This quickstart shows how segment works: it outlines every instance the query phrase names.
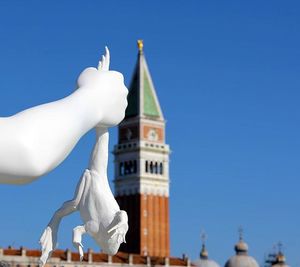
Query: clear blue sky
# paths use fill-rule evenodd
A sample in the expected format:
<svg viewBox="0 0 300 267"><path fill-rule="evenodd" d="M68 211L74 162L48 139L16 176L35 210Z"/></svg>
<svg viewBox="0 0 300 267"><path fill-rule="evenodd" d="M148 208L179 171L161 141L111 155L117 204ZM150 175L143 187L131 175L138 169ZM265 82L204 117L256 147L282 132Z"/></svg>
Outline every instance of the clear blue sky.
<svg viewBox="0 0 300 267"><path fill-rule="evenodd" d="M204 228L208 235L207 245L211 256L222 265L234 253L233 246L238 237L237 230L241 224L245 230L245 238L249 245L251 254L262 264L264 254L272 248L273 244L281 240L289 263L293 267L300 267L300 196L299 192L300 156L300 128L299 124L300 82L300 5L297 1L78 1L4 1L0 2L0 116L8 116L31 106L55 100L67 95L73 90L76 78L85 67L96 65L105 45L110 47L112 59L112 68L123 72L128 85L137 56L136 40L141 37L145 42L145 53L167 123L167 140L173 152L171 156L171 245L172 255L179 256L184 252L194 259L198 257L200 246L200 231ZM39 236L53 213L64 201L72 197L75 186L82 171L86 167L94 136L92 132L83 138L66 161L55 170L38 181L22 187L0 185L1 216L0 225L0 245L5 247L9 245L37 248ZM59 238L59 248L71 247L72 228L80 223L79 216L75 215L63 220ZM97 248L88 236L84 241L86 247ZM111 130L111 149L116 140L116 129ZM113 156L109 167L111 181L113 177Z"/></svg>

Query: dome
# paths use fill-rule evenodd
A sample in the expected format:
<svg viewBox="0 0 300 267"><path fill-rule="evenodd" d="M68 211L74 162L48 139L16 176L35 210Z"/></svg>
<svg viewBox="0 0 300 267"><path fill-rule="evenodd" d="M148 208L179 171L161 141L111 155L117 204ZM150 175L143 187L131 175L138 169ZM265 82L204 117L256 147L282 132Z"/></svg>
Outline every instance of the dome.
<svg viewBox="0 0 300 267"><path fill-rule="evenodd" d="M236 253L237 254L233 256L226 262L225 267L259 267L259 266L255 259L252 257L248 255L248 247L247 243L244 242L242 238L240 238L239 242L234 246Z"/></svg>
<svg viewBox="0 0 300 267"><path fill-rule="evenodd" d="M235 249L236 253L247 253L248 249L248 245L242 240L241 240L235 245Z"/></svg>
<svg viewBox="0 0 300 267"><path fill-rule="evenodd" d="M201 258L193 262L194 265L198 267L220 267L220 265L216 262L214 260L208 259L201 259Z"/></svg>
<svg viewBox="0 0 300 267"><path fill-rule="evenodd" d="M286 260L284 255L280 250L276 257L276 262L271 266L274 267L288 267L290 266L286 264Z"/></svg>
<svg viewBox="0 0 300 267"><path fill-rule="evenodd" d="M198 267L220 267L220 265L216 262L215 261L208 258L208 251L206 249L205 244L203 244L202 247L200 254L200 259L197 260L193 262L194 265Z"/></svg>

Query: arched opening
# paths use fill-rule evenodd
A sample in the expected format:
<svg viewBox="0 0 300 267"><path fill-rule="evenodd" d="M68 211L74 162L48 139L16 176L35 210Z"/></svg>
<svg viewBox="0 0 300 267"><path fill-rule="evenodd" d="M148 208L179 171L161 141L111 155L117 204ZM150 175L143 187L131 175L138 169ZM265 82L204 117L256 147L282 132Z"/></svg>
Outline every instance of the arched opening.
<svg viewBox="0 0 300 267"><path fill-rule="evenodd" d="M147 160L146 159L145 166L145 172L148 173L149 171L149 164Z"/></svg>
<svg viewBox="0 0 300 267"><path fill-rule="evenodd" d="M119 175L122 176L124 175L124 163L122 162L120 162L119 167Z"/></svg>
<svg viewBox="0 0 300 267"><path fill-rule="evenodd" d="M133 162L133 173L137 173L137 162L135 159Z"/></svg>
<svg viewBox="0 0 300 267"><path fill-rule="evenodd" d="M153 171L153 162L151 160L150 165L150 172L152 175Z"/></svg>
<svg viewBox="0 0 300 267"><path fill-rule="evenodd" d="M126 175L130 173L130 169L129 162L126 161L124 165L124 175Z"/></svg>
<svg viewBox="0 0 300 267"><path fill-rule="evenodd" d="M158 174L158 162L155 162L154 169L154 173L157 174Z"/></svg>
<svg viewBox="0 0 300 267"><path fill-rule="evenodd" d="M159 168L159 172L162 176L163 172L163 163L160 163Z"/></svg>

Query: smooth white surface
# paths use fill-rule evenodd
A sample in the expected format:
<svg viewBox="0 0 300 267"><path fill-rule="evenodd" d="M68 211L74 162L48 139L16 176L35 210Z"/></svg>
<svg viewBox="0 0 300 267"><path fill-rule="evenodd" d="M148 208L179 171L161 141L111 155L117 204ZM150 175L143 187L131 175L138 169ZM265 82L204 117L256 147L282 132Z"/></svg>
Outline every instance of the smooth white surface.
<svg viewBox="0 0 300 267"><path fill-rule="evenodd" d="M103 57L98 69L94 68L87 68L80 75L77 81L78 87L71 95L57 101L41 105L25 110L10 117L0 118L0 183L15 184L23 184L28 183L47 173L59 165L68 155L82 136L91 129L98 125L108 127L117 125L124 117L127 104L127 95L128 91L124 84L124 79L121 73L113 71L108 71L109 61L109 52L106 48L106 57Z"/></svg>
<svg viewBox="0 0 300 267"><path fill-rule="evenodd" d="M121 102L121 106L116 106L118 113L117 113L98 124L96 128L96 141L91 156L88 169L85 170L77 186L73 199L64 203L61 208L56 211L42 235L40 239L40 243L42 248L42 254L40 259L41 265L44 265L56 246L58 229L62 218L76 211L79 211L84 224L73 228L73 244L78 251L82 261L83 255L83 246L81 242L83 234L87 233L91 235L104 252L112 255L116 254L121 243L125 241L125 236L128 230L128 220L127 213L120 209L111 191L107 176L108 153L109 135L107 126L117 123L120 119L124 114L126 107L126 100L125 103ZM107 71L109 67L109 56L108 51L106 57L103 57L100 65L99 70ZM93 75L87 79L98 79L92 72L87 75ZM115 116L121 114L122 116Z"/></svg>

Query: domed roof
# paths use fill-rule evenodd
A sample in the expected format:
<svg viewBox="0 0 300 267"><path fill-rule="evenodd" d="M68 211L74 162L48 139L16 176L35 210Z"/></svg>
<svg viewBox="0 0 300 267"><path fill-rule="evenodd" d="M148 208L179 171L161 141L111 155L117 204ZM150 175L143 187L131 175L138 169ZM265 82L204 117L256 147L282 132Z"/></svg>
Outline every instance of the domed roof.
<svg viewBox="0 0 300 267"><path fill-rule="evenodd" d="M236 253L240 253L239 254L243 253L247 253L248 249L248 246L241 238L237 244L236 244L234 248L235 248Z"/></svg>
<svg viewBox="0 0 300 267"><path fill-rule="evenodd" d="M236 255L232 256L225 264L225 267L259 267L259 266L255 259L252 257L248 255L248 245L243 240L241 236L240 239L238 243L235 246Z"/></svg>
<svg viewBox="0 0 300 267"><path fill-rule="evenodd" d="M276 262L271 266L274 267L288 267L290 266L286 264L286 260L284 254L280 251L279 251L276 257Z"/></svg>
<svg viewBox="0 0 300 267"><path fill-rule="evenodd" d="M208 259L201 259L201 258L193 262L194 265L200 267L220 267L220 265L216 262L213 260L206 258Z"/></svg>
<svg viewBox="0 0 300 267"><path fill-rule="evenodd" d="M220 265L216 262L215 261L208 258L208 250L207 252L205 244L203 241L202 248L200 254L200 259L197 260L193 262L193 264L199 267L220 267Z"/></svg>

